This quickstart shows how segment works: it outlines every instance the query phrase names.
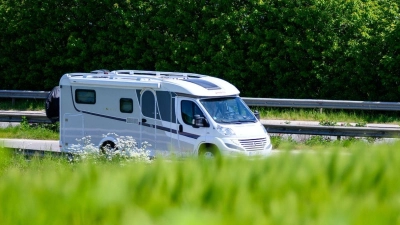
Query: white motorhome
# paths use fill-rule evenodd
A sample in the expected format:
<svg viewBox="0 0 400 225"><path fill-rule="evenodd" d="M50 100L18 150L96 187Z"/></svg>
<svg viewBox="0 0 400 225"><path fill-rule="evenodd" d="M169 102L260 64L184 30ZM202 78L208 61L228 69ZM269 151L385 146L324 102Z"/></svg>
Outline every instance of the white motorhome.
<svg viewBox="0 0 400 225"><path fill-rule="evenodd" d="M239 91L235 86L221 79L205 75L186 73L128 70L118 70L114 71L96 71L89 73L69 73L62 76L59 85L61 91L60 98L60 145L62 151L69 151L69 146L77 144L77 140L90 135L93 144L98 144L99 149L107 145L115 145L117 140L112 136L103 136L109 133L114 133L120 136L132 136L138 144L146 142L150 144L147 148L153 156L158 154L167 155L172 152L183 156L188 155L205 155L209 156L239 154L252 155L266 155L270 153L272 148L269 135L264 127L239 96Z"/></svg>

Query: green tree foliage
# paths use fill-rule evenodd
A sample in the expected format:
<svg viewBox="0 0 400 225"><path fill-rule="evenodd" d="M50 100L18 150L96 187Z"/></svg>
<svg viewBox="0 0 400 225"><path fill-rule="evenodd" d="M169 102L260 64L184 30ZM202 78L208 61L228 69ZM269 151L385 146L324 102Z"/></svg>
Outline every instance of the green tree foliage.
<svg viewBox="0 0 400 225"><path fill-rule="evenodd" d="M0 89L48 90L57 84L62 74L69 72L85 72L96 69L136 69L193 72L212 75L228 80L238 87L242 96L265 97L397 101L400 90L399 65L399 12L398 1L378 0L279 0L150 0L146 1L114 0L78 0L68 1L0 0Z"/></svg>

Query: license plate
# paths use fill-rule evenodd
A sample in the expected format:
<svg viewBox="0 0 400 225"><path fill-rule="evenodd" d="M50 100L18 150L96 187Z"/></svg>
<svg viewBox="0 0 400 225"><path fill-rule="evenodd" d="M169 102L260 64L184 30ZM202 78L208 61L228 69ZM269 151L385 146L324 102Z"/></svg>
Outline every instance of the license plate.
<svg viewBox="0 0 400 225"><path fill-rule="evenodd" d="M248 153L249 156L259 155L261 153L258 151L251 151L249 152Z"/></svg>

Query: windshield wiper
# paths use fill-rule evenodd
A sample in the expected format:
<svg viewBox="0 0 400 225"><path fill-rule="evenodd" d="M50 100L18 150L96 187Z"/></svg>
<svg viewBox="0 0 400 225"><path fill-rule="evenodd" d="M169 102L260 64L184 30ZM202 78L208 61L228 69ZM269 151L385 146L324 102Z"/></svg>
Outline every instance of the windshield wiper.
<svg viewBox="0 0 400 225"><path fill-rule="evenodd" d="M219 123L234 124L249 123L249 122L253 123L257 121L254 120L218 120L220 121L215 121Z"/></svg>
<svg viewBox="0 0 400 225"><path fill-rule="evenodd" d="M238 122L256 122L256 120L238 120Z"/></svg>
<svg viewBox="0 0 400 225"><path fill-rule="evenodd" d="M215 122L222 123L230 123L233 121L223 120L218 120Z"/></svg>

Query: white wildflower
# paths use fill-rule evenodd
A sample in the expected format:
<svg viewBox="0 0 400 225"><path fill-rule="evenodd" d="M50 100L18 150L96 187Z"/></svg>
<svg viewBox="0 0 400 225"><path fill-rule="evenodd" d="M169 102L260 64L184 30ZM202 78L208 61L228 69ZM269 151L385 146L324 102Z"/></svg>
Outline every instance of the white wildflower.
<svg viewBox="0 0 400 225"><path fill-rule="evenodd" d="M95 161L104 158L109 161L114 160L119 160L122 164L122 162L139 161L146 162L150 162L150 156L149 158L150 151L145 148L151 145L144 141L141 148L139 148L136 141L130 136L120 136L114 133L108 133L107 135L103 135L103 137L108 137L113 136L116 140L115 146L107 145L101 149L97 148L91 141L91 137L89 136L84 137L81 139L77 139L78 144L69 146L69 152L75 156L72 160L77 161L85 159L95 159Z"/></svg>

